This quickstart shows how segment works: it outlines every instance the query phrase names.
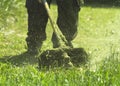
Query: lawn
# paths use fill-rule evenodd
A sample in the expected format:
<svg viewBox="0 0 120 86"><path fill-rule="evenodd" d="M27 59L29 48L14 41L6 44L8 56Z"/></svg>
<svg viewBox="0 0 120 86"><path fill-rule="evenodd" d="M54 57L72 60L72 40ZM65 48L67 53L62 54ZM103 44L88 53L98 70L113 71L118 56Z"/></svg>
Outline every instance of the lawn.
<svg viewBox="0 0 120 86"><path fill-rule="evenodd" d="M119 86L120 84L120 58L119 60L120 54L120 45L119 47L120 40L119 35L120 37L120 29L119 31L120 26L119 21L120 23L120 14L119 7L111 6L99 5L93 6L95 5L90 5L86 6L83 6L80 13L79 14L79 22L78 33L77 37L73 41L74 47L81 47L85 49L89 56L90 60L88 64L88 68L81 67L79 68L75 68L67 70L61 68L51 69L46 71L37 69L35 65L15 66L8 62L6 63L0 61L0 86ZM7 18L7 22L5 26L1 28L0 29L0 58L6 58L21 54L26 51L26 44L25 40L27 31L27 13L25 8L22 3L22 5L20 5L20 9L15 11L16 12L16 16L10 16ZM42 50L51 49L52 49L51 37L52 33L52 28L49 22L48 21L47 30L46 28L47 35L47 39L44 43L42 49ZM56 5L51 5L51 13L54 18L54 20L56 20L57 14L57 10Z"/></svg>

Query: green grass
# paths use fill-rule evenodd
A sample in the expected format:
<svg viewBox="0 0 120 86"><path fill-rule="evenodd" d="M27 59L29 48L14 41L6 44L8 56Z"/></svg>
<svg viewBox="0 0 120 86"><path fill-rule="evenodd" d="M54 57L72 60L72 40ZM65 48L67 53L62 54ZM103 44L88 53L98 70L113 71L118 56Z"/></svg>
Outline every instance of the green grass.
<svg viewBox="0 0 120 86"><path fill-rule="evenodd" d="M120 84L119 80L120 74L120 64L119 66L120 61L118 61L118 59L113 58L113 55L112 58L108 59L102 63L101 64L96 70L92 71L88 68L89 69L81 69L83 68L75 69L77 68L68 70L62 69L54 69L47 71L39 71L35 68L33 66L19 67L13 67L12 65L8 64L0 64L0 86L19 86L119 86Z"/></svg>
<svg viewBox="0 0 120 86"><path fill-rule="evenodd" d="M82 7L81 11L79 15L79 22L78 35L73 42L74 46L77 47L81 47L85 49L89 55L90 61L88 65L88 68L83 68L85 67L71 69L67 70L60 68L55 69L51 69L47 71L42 70L38 70L35 66L29 65L18 67L15 66L10 63L6 63L0 62L0 86L119 86L120 84L120 58L119 60L120 54L120 48L119 44L120 40L119 38L120 34L119 26L120 18L120 13L119 8L102 6L99 5L98 7L94 7L90 6ZM23 5L20 6L19 12L18 14L18 10L15 17L16 21L15 22L14 17L12 17L8 18L9 23L8 23L7 27L0 29L0 58L10 57L12 56L19 55L24 52L26 51L26 44L25 40L27 31L27 15L26 10ZM44 44L42 48L42 50L51 49L52 47L51 38L52 29L50 23L48 22L47 28L46 32L48 37ZM56 20L57 14L57 10L55 5L51 6L52 13L51 11L52 16L55 16L53 20Z"/></svg>

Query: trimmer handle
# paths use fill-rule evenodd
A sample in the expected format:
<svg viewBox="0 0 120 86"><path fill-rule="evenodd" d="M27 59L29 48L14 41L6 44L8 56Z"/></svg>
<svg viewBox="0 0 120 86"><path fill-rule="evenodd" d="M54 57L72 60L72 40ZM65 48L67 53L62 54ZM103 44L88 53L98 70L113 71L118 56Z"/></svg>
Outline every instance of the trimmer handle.
<svg viewBox="0 0 120 86"><path fill-rule="evenodd" d="M40 3L43 3L48 15L48 17L50 21L54 34L55 33L58 40L61 45L62 43L61 47L62 46L64 45L64 46L68 45L68 42L63 34L56 23L52 20L52 18L50 14L50 9L48 4L46 0L39 0Z"/></svg>

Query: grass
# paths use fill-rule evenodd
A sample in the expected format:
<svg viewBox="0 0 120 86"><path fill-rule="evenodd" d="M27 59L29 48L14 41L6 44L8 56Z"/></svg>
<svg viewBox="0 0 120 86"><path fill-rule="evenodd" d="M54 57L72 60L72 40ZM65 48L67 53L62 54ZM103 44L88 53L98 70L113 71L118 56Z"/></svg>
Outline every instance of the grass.
<svg viewBox="0 0 120 86"><path fill-rule="evenodd" d="M91 59L89 65L88 63L88 68L84 68L84 67L67 70L59 68L55 69L51 69L47 71L42 70L38 70L35 66L31 65L21 66L23 67L17 67L13 65L10 63L6 63L0 62L0 86L119 86L120 84L120 58L119 60L120 54L119 55L120 49L120 45L119 47L120 38L119 40L120 33L119 29L120 25L119 26L120 18L120 12L118 8L114 7L108 7L99 5L98 7L88 6L82 7L79 18L79 22L78 35L73 42L74 46L77 47L82 47L88 52L90 59ZM10 23L7 28L1 29L0 30L0 58L10 57L12 56L19 55L27 50L24 48L26 47L25 38L26 38L27 28L27 14L25 9L21 5L21 10L19 14L16 15L17 21L14 21L14 17L7 19L11 22ZM46 32L48 37L44 44L42 48L43 50L50 49L52 48L52 44L50 40L51 38L52 29L50 23L48 23ZM57 13L56 6L52 4L51 8L52 12L52 16L55 16L53 20L56 20Z"/></svg>
<svg viewBox="0 0 120 86"><path fill-rule="evenodd" d="M13 67L12 65L8 64L0 64L0 85L3 86L17 86L15 85L22 86L67 86L65 85L70 86L119 86L120 84L119 80L120 74L119 75L120 69L120 67L118 59L113 58L113 55L112 58L108 59L104 62L101 64L99 68L93 71L92 71L89 69L81 69L83 68L77 69L66 70L64 69L57 69L46 71L39 71L35 68L33 66L19 67Z"/></svg>

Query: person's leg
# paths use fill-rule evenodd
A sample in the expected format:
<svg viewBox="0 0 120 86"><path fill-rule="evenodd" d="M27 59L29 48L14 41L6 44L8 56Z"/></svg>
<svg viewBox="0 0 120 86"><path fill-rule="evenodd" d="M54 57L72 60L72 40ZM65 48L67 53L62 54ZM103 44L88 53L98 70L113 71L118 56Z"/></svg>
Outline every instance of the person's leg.
<svg viewBox="0 0 120 86"><path fill-rule="evenodd" d="M72 43L70 42L76 37L77 33L78 19L78 15L80 8L80 3L79 5L78 0L57 0L58 10L58 17L57 21L58 27L59 27L63 34L66 38L68 42L67 46L73 47ZM63 52L64 60L64 66L67 67L73 67L73 63L72 65L71 60L69 56L68 55L64 55L64 54ZM54 32L52 37L53 47L55 48L59 47L59 44L56 38L56 36Z"/></svg>
<svg viewBox="0 0 120 86"><path fill-rule="evenodd" d="M38 2L38 0L26 0L26 6L28 14L28 31L26 40L28 49L28 52L35 54L38 54L43 42L46 38L46 35L45 30L48 19L48 17L45 9L43 4ZM50 3L50 0L47 1Z"/></svg>
<svg viewBox="0 0 120 86"><path fill-rule="evenodd" d="M78 16L80 8L80 4L79 4L78 0L57 0L58 10L58 18L57 23L60 29L65 36L68 42L68 46L73 47L71 41L76 37L77 33L78 20ZM53 33L52 39L53 43L53 47L55 47L55 48L59 46L57 42L57 40L55 34Z"/></svg>

